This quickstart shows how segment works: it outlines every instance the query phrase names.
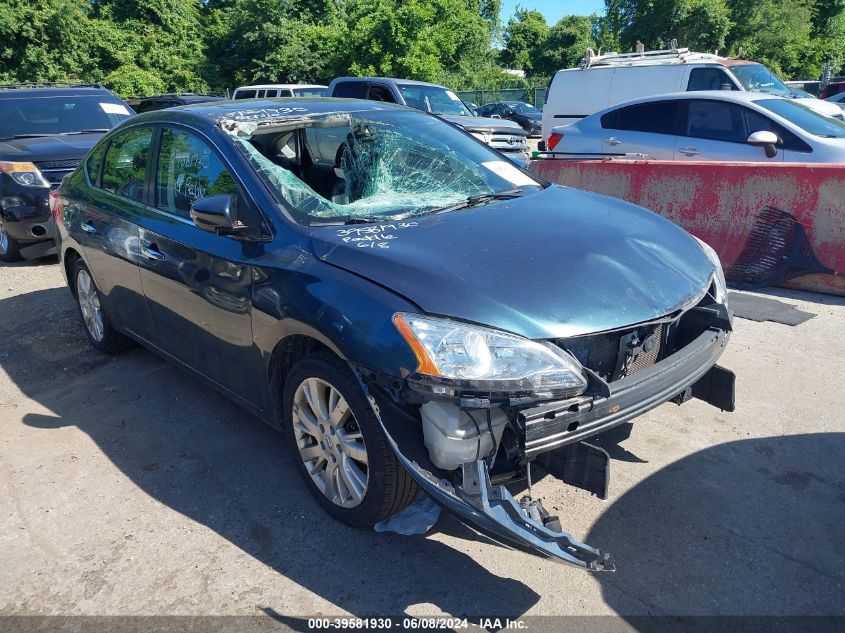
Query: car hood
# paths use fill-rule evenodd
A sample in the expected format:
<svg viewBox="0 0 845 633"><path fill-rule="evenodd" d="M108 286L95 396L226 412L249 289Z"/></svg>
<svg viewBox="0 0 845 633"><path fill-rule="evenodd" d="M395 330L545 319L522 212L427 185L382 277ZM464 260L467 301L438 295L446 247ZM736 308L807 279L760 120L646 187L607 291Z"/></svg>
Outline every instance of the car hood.
<svg viewBox="0 0 845 633"><path fill-rule="evenodd" d="M0 143L0 160L19 161L32 161L37 162L54 160L82 158L105 133L86 133L84 134L61 135L8 140Z"/></svg>
<svg viewBox="0 0 845 633"><path fill-rule="evenodd" d="M822 114L829 116L834 116L838 117L841 115L842 111L837 105L820 99L808 97L797 97L795 100L808 107Z"/></svg>
<svg viewBox="0 0 845 633"><path fill-rule="evenodd" d="M694 301L707 290L714 267L693 237L661 216L622 201L591 193L551 186L542 192L461 211L384 224L312 227L311 238L316 257L396 291L419 306L425 312L488 325L536 339L566 337L618 328L664 316Z"/></svg>
<svg viewBox="0 0 845 633"><path fill-rule="evenodd" d="M524 130L516 123L512 121L504 119L498 119L483 117L460 116L454 115L440 115L440 117L469 131L484 131L488 132L499 131L504 131L511 133L525 135Z"/></svg>

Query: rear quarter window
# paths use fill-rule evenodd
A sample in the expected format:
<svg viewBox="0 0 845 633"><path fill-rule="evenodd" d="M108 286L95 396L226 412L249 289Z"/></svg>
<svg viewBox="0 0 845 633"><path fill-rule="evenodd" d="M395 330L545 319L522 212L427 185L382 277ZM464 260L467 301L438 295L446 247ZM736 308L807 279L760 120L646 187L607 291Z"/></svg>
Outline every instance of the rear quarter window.
<svg viewBox="0 0 845 633"><path fill-rule="evenodd" d="M332 97L365 99L366 94L366 83L362 82L340 82L332 89Z"/></svg>
<svg viewBox="0 0 845 633"><path fill-rule="evenodd" d="M675 134L678 105L676 101L663 101L659 102L652 102L624 107L604 114L601 118L601 126L605 129L610 129L665 134Z"/></svg>

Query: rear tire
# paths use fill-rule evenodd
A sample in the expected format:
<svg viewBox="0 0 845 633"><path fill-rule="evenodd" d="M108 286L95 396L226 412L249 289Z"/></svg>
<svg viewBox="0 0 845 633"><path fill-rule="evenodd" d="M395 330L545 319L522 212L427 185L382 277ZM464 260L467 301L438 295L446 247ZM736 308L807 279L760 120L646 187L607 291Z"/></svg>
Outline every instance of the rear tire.
<svg viewBox="0 0 845 633"><path fill-rule="evenodd" d="M114 354L124 351L133 345L132 341L114 328L105 309L102 305L102 296L93 279L87 267L79 258L75 264L72 279L72 287L81 319L83 323L83 327L91 345L97 350L107 354Z"/></svg>
<svg viewBox="0 0 845 633"><path fill-rule="evenodd" d="M2 219L0 219L0 261L9 262L19 261L21 258L19 251L20 246L17 240L11 237L8 233Z"/></svg>
<svg viewBox="0 0 845 633"><path fill-rule="evenodd" d="M416 483L396 458L369 403L351 369L342 361L328 352L320 352L301 360L289 371L283 390L283 430L300 474L314 497L331 516L351 526L368 527L406 507L418 493Z"/></svg>

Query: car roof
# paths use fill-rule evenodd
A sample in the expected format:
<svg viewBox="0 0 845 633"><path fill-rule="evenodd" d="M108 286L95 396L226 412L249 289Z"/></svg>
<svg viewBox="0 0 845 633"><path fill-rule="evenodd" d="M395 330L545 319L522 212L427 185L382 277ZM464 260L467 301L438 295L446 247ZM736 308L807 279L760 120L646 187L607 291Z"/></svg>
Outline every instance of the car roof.
<svg viewBox="0 0 845 633"><path fill-rule="evenodd" d="M235 90L252 89L270 89L287 88L291 89L306 88L325 88L328 86L315 84L257 84L253 85L248 85L240 86Z"/></svg>
<svg viewBox="0 0 845 633"><path fill-rule="evenodd" d="M51 97L88 96L94 96L98 95L116 98L116 95L106 88L98 85L87 85L85 86L60 86L40 87L22 86L21 88L0 86L0 99L7 98L28 98Z"/></svg>
<svg viewBox="0 0 845 633"><path fill-rule="evenodd" d="M705 99L717 100L746 103L756 101L760 99L784 99L784 97L758 92L727 90L711 90L707 91L695 91L667 93L634 99L615 104L603 111L619 108L618 107L640 103L668 100L682 100Z"/></svg>
<svg viewBox="0 0 845 633"><path fill-rule="evenodd" d="M429 86L449 89L439 84L415 80L404 79L388 77L376 77L370 76L368 77L339 77L333 80L332 84L343 81L353 81L357 82L372 81L381 81L394 82L398 84L409 85Z"/></svg>

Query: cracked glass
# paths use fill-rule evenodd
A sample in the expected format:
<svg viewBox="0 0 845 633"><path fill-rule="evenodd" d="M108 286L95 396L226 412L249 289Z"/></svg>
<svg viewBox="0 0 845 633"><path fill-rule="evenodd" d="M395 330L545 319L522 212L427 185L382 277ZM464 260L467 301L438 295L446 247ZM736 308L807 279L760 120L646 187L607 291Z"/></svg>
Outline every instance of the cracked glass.
<svg viewBox="0 0 845 633"><path fill-rule="evenodd" d="M279 201L299 221L312 224L353 218L400 219L436 211L475 197L511 191L515 188L541 188L540 184L499 154L439 118L404 110L375 110L346 114L329 114L310 117L290 129L256 126L249 136L232 135L260 176L269 186Z"/></svg>

